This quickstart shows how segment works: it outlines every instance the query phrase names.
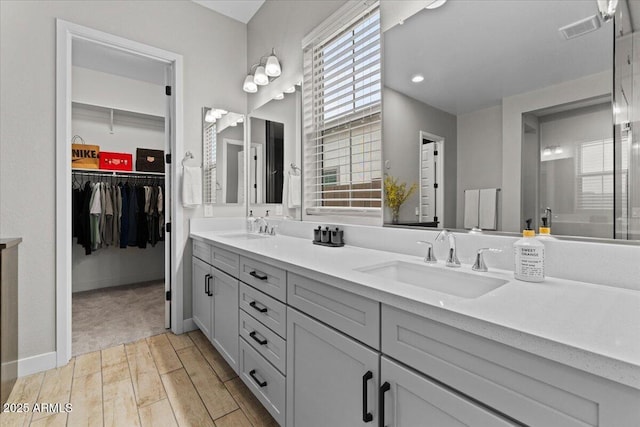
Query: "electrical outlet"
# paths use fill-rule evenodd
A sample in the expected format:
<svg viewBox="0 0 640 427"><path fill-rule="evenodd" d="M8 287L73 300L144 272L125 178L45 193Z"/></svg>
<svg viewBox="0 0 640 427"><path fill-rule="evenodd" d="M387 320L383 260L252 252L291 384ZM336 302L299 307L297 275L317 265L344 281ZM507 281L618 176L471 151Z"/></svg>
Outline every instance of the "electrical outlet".
<svg viewBox="0 0 640 427"><path fill-rule="evenodd" d="M204 216L207 217L212 217L213 215L213 206L211 205L204 205Z"/></svg>

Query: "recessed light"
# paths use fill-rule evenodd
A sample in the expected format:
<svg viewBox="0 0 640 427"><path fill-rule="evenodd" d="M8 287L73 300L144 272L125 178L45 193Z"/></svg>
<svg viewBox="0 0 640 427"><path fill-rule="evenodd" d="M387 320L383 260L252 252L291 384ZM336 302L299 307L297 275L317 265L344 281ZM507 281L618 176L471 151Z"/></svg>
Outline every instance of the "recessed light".
<svg viewBox="0 0 640 427"><path fill-rule="evenodd" d="M419 83L423 81L424 80L424 76L420 74L415 74L417 75L412 76L411 81L415 83Z"/></svg>
<svg viewBox="0 0 640 427"><path fill-rule="evenodd" d="M435 0L427 6L426 5L426 9L435 9L440 7L445 4L447 0Z"/></svg>

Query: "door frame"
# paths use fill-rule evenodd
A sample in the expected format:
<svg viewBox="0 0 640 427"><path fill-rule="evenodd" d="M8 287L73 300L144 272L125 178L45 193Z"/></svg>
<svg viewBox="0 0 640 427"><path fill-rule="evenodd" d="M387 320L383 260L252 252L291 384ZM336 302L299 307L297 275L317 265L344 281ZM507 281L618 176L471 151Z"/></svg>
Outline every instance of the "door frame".
<svg viewBox="0 0 640 427"><path fill-rule="evenodd" d="M227 186L226 187L228 168L227 169L228 154L228 145L234 145L242 147L244 150L244 141L228 138L223 138L222 163L221 176L225 183L225 185L222 185L222 202L220 203L226 204ZM237 204L243 203L238 200ZM233 160L237 162L237 158Z"/></svg>
<svg viewBox="0 0 640 427"><path fill-rule="evenodd" d="M444 166L445 144L445 138L425 131L419 131L418 148L419 146L418 167L419 176L418 187L418 198L419 220L421 223L423 219L422 206L422 143L423 139L428 139L434 141L438 152L437 161L436 181L438 184L438 188L436 192L436 215L440 224L443 224L444 216L444 197L446 185L444 178Z"/></svg>
<svg viewBox="0 0 640 427"><path fill-rule="evenodd" d="M72 39L83 39L167 63L173 68L171 117L170 144L169 152L173 154L173 160L169 166L169 185L173 192L168 209L172 226L170 238L170 276L164 278L171 281L171 330L177 334L184 332L183 307L183 258L185 235L183 223L183 209L176 196L180 176L178 167L183 151L183 59L181 55L59 19L56 22L56 201L56 359L58 367L66 365L70 360L72 352L72 313L71 309L72 279L72 247L71 226L72 218L71 195L71 159L69 147L71 139L72 65Z"/></svg>

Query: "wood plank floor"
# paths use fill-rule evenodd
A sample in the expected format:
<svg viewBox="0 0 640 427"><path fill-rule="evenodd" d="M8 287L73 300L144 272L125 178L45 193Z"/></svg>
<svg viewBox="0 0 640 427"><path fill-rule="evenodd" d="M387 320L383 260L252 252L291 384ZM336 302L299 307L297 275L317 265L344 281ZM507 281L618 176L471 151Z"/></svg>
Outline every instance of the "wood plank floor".
<svg viewBox="0 0 640 427"><path fill-rule="evenodd" d="M66 366L18 379L7 403L29 405L30 412L0 413L1 427L50 426L145 426L158 427L167 426L258 427L278 425L251 393L201 332L197 331L178 336L167 333L76 357ZM32 412L35 404L72 404L72 412Z"/></svg>

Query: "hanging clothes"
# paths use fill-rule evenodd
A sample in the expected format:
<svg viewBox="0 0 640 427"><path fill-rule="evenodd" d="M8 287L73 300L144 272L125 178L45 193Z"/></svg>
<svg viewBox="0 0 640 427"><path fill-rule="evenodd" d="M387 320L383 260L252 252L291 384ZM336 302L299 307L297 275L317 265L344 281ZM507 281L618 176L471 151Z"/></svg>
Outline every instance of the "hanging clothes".
<svg viewBox="0 0 640 427"><path fill-rule="evenodd" d="M129 224L129 209L130 197L129 192L130 188L128 184L123 184L119 184L121 196L121 217L120 236L120 240L119 244L120 248L125 248L128 246Z"/></svg>

